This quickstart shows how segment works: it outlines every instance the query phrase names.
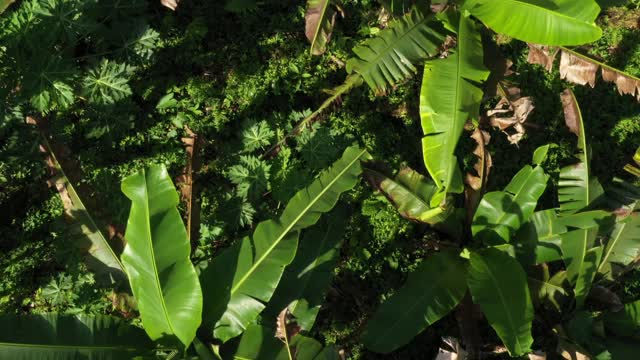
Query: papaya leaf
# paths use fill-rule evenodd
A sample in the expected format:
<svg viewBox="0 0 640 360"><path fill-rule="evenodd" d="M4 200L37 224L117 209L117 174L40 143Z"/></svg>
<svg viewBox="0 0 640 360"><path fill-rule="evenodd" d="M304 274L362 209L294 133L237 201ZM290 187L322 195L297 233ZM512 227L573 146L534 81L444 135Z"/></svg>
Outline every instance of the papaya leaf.
<svg viewBox="0 0 640 360"><path fill-rule="evenodd" d="M595 41L602 36L602 30L593 23L600 10L598 4L593 0L585 0L578 2L571 0L538 1L534 0L466 0L461 11L468 11L496 32L508 35L519 40L546 45L579 45Z"/></svg>
<svg viewBox="0 0 640 360"><path fill-rule="evenodd" d="M391 22L388 27L380 32L377 36L366 41L352 50L357 55L347 61L346 68L349 74L356 73L361 75L364 80L376 93L381 94L386 92L387 88L411 77L418 71L415 64L437 54L438 48L444 41L444 30L442 26L433 15L425 15L415 8L411 13Z"/></svg>
<svg viewBox="0 0 640 360"><path fill-rule="evenodd" d="M483 93L478 84L487 79L489 72L482 63L483 53L480 33L470 18L462 17L459 21L457 50L450 50L447 58L427 61L425 65L420 97L420 114L424 137L422 142L424 162L431 177L442 191L453 193L461 193L463 189L462 179L455 151L466 122L479 117L479 108Z"/></svg>
<svg viewBox="0 0 640 360"><path fill-rule="evenodd" d="M213 330L213 335L224 342L240 334L262 311L276 289L285 268L294 258L297 249L299 231L315 224L322 214L332 209L342 193L354 187L361 172L360 161L369 158L368 152L353 145L345 151L342 157L326 170L308 187L300 191L291 199L278 220L262 221L256 228L252 236L245 237L217 256L201 274L201 282L204 289L205 298L204 323L209 330Z"/></svg>
<svg viewBox="0 0 640 360"><path fill-rule="evenodd" d="M127 359L145 355L153 355L155 346L146 335L142 329L125 323L121 320L113 317L102 315L78 315L68 316L52 313L47 313L40 315L15 315L5 314L0 316L0 353L3 358L15 360L46 359L72 360L77 359Z"/></svg>
<svg viewBox="0 0 640 360"><path fill-rule="evenodd" d="M526 274L518 262L510 256L496 249L488 248L481 252L471 252L469 271L467 282L474 302L480 306L490 324L502 340L511 356L518 356L529 352L533 341L531 333L532 323L534 316L534 311L527 282Z"/></svg>
<svg viewBox="0 0 640 360"><path fill-rule="evenodd" d="M124 179L122 183L122 191L132 202L125 236L127 243L121 258L127 272L133 293L137 301L144 329L152 339L172 343L177 339L186 347L190 345L201 322L202 304L202 292L195 269L190 260L191 249L187 233L177 208L179 197L164 165L155 165L138 172Z"/></svg>
<svg viewBox="0 0 640 360"><path fill-rule="evenodd" d="M307 8L305 16L305 34L307 38L311 43L311 48L310 50L312 55L320 55L325 52L327 43L330 41L337 13L330 0L307 0Z"/></svg>
<svg viewBox="0 0 640 360"><path fill-rule="evenodd" d="M367 325L362 336L362 341L368 349L381 353L388 353L406 344L414 337L426 328L446 315L461 301L467 291L466 276L467 263L455 253L446 251L438 253L425 259L409 276L408 280L394 295L381 305Z"/></svg>

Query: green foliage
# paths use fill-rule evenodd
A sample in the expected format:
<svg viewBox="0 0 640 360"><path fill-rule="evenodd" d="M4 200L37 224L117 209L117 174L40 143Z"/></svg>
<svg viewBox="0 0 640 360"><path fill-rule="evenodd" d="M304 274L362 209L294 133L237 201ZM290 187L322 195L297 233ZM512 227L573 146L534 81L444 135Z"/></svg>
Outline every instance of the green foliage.
<svg viewBox="0 0 640 360"><path fill-rule="evenodd" d="M112 104L128 96L132 93L127 80L128 71L125 64L118 64L104 60L95 68L89 70L82 84L83 88L83 92L90 102L101 105Z"/></svg>

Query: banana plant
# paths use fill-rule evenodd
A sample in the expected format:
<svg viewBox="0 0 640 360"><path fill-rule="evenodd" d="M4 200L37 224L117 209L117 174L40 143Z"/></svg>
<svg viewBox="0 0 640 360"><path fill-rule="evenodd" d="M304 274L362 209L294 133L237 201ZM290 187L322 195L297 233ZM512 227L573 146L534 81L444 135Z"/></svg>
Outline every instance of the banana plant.
<svg viewBox="0 0 640 360"><path fill-rule="evenodd" d="M353 188L359 180L361 162L370 158L366 150L353 146L346 149L343 156L306 188L301 190L291 199L278 219L260 222L252 235L243 238L214 258L199 277L189 257L190 247L187 233L177 208L179 196L164 165L150 166L122 180L122 190L132 203L125 236L128 241L120 258L137 304L145 336L140 336L142 330L109 317L59 316L55 314L26 317L2 316L0 322L6 331L0 333L0 353L16 359L31 359L45 353L56 359L74 359L84 357L112 359L129 358L165 350L196 353L204 359L215 357L206 344L195 337L199 328L208 340L214 337L223 343L248 329L254 329L258 317L277 289L285 268L296 258L292 276L285 276L285 281L299 284L300 292L291 294L288 290L296 285L283 284L280 297L292 301L299 298L313 299L313 306L294 311L310 327L314 320L323 294L322 284L308 284L315 280L327 282L328 270L320 270L315 262L320 252L338 246L330 237L339 236L345 218L327 233L323 229L307 232L305 243L319 242L320 246L306 244L300 247L302 256L296 259L300 232L318 222L323 214L333 209L341 194ZM331 348L314 352L319 343L303 336L291 336L291 347L301 354L298 359L337 359L337 353ZM238 351L261 353L260 346L251 335L240 342L254 344L257 350L243 344ZM300 279L294 274L309 271L313 273L314 279ZM253 359L245 353L242 358ZM304 290L307 284L312 290ZM254 359L267 359L262 356Z"/></svg>
<svg viewBox="0 0 640 360"><path fill-rule="evenodd" d="M409 274L406 283L384 302L369 321L362 336L363 343L371 350L383 353L391 352L409 342L412 338L456 308L468 291L512 356L520 356L530 351L533 340L531 329L534 316L545 316L546 309L578 316L586 311L588 299L601 275L609 275L614 267L627 266L636 261L640 246L637 210L640 189L619 181L607 193L589 171L590 151L581 112L573 93L567 89L561 96L567 126L578 138L575 162L561 169L558 190L559 209L536 210L538 200L545 190L549 177L542 166L551 147L543 146L534 151L533 166L528 165L521 169L503 190L483 194L476 208L445 212L444 220L430 215L436 207L423 199L437 195L435 181L423 178L431 187L416 193L389 180L370 182L392 202L403 216L413 221L426 223L451 236L442 225L455 219L456 227L464 227L466 222L454 214L466 213L468 228L454 246L427 257L415 271ZM623 351L624 339L607 339ZM365 176L376 178L382 177L373 170L365 168ZM554 269L561 269L550 275L547 263L554 263ZM478 161L487 162L487 156L478 156ZM476 169L486 169L486 164L477 164ZM562 322L557 324L560 333L564 332ZM549 321L556 324L558 316ZM423 201L414 205L422 195Z"/></svg>

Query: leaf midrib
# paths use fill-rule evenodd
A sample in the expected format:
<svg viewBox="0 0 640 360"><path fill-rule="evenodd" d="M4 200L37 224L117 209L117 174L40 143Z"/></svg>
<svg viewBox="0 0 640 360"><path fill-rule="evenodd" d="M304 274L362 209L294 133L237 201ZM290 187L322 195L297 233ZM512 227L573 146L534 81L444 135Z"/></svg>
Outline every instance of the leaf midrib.
<svg viewBox="0 0 640 360"><path fill-rule="evenodd" d="M239 280L231 289L232 297L235 293L270 254L273 250L300 220L319 199L348 171L349 171L354 164L366 153L366 149L363 149L352 161L348 163L340 173L331 180L328 185L324 187L318 195L314 197L298 216L284 229L269 248L267 248L263 255L258 258L251 267Z"/></svg>
<svg viewBox="0 0 640 360"><path fill-rule="evenodd" d="M481 258L483 264L486 270L485 274L486 273L494 284L497 293L503 306L504 312L507 316L507 319L512 332L515 336L517 350L522 351L519 336L518 329L515 325L512 317L509 311L509 307L502 291L502 287L493 274L490 267L486 264L486 260L483 258Z"/></svg>
<svg viewBox="0 0 640 360"><path fill-rule="evenodd" d="M144 177L145 187L144 186L145 197L144 201L145 211L145 217L148 233L147 231L148 236L147 241L148 245L151 256L151 261L153 268L153 274L156 286L157 293L162 307L163 313L171 334L177 336L177 335L168 312L161 286L156 262L155 259L155 252L153 246L153 240L151 234L151 226L149 206L148 186L147 181L146 170L142 169L142 173Z"/></svg>
<svg viewBox="0 0 640 360"><path fill-rule="evenodd" d="M66 181L71 191L74 195L75 200L77 200L79 206L87 215L86 217L90 223L94 228L96 230L95 234L97 234L100 242L106 247L112 256L121 271L126 275L126 271L122 263L109 244L99 228L86 208L80 197L77 194L70 179L66 174L66 173L59 162L49 142L45 136L41 136L45 144L49 151L50 156L52 157L55 163L57 169L67 181Z"/></svg>
<svg viewBox="0 0 640 360"><path fill-rule="evenodd" d="M326 12L326 10L330 1L331 0L321 0L319 1L324 1L324 5L320 14L320 18L319 19L311 46L311 50L313 53L314 48L315 48L318 37L320 33L320 29L322 28L322 23L323 23Z"/></svg>

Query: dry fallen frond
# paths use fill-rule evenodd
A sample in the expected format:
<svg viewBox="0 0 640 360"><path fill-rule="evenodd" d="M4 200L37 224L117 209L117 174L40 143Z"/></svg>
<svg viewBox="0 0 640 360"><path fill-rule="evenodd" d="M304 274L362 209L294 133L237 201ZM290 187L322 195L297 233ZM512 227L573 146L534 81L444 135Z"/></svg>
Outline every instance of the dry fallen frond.
<svg viewBox="0 0 640 360"><path fill-rule="evenodd" d="M494 109L487 112L490 125L498 128L506 134L509 142L513 144L517 145L524 135L526 130L524 125L531 113L535 108L532 97L521 97L520 89L516 87L512 87L505 90L502 88L502 97Z"/></svg>

